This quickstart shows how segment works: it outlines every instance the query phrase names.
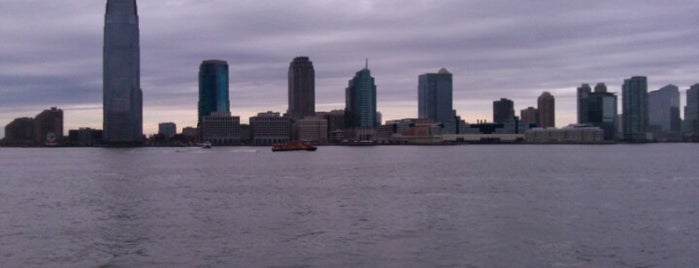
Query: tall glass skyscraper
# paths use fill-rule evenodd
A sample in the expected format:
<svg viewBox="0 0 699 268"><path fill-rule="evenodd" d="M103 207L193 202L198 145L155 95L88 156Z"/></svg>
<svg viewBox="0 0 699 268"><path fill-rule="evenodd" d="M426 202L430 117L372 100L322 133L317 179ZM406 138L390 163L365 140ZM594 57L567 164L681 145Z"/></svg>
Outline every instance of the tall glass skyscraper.
<svg viewBox="0 0 699 268"><path fill-rule="evenodd" d="M444 125L444 133L452 134L456 133L455 114L453 108L453 85L452 74L443 68L437 73L428 73L419 76L418 83L418 117L422 119L431 119Z"/></svg>
<svg viewBox="0 0 699 268"><path fill-rule="evenodd" d="M346 123L346 127L353 128L372 128L377 126L377 96L375 80L371 75L368 65L365 68L357 72L355 76L349 82L345 92L346 100L345 117Z"/></svg>
<svg viewBox="0 0 699 268"><path fill-rule="evenodd" d="M577 88L577 118L578 124L584 124L589 123L588 114L588 107L586 102L587 98L592 91L592 89L589 84L583 84ZM596 89L597 91L597 86Z"/></svg>
<svg viewBox="0 0 699 268"><path fill-rule="evenodd" d="M296 57L290 64L288 74L288 109L287 114L294 119L300 119L306 116L315 116L315 74L313 64L308 57Z"/></svg>
<svg viewBox="0 0 699 268"><path fill-rule="evenodd" d="M631 142L647 142L646 136L649 121L648 110L648 102L647 79L646 77L636 76L624 81L622 94L623 130L624 140Z"/></svg>
<svg viewBox="0 0 699 268"><path fill-rule="evenodd" d="M687 99L684 114L683 131L686 135L690 136L699 134L698 129L699 131L699 84L694 84L687 90L686 95Z"/></svg>
<svg viewBox="0 0 699 268"><path fill-rule="evenodd" d="M139 35L139 22L136 0L108 0L106 7L104 34L103 61L103 141L107 144L117 145L121 144L126 145L138 144L142 142L143 131L142 106L142 92L140 86L140 58Z"/></svg>
<svg viewBox="0 0 699 268"><path fill-rule="evenodd" d="M206 60L201 63L199 71L199 91L198 114L199 124L201 124L203 117L208 116L215 112L218 113L230 114L229 87L229 69L227 61L217 60Z"/></svg>

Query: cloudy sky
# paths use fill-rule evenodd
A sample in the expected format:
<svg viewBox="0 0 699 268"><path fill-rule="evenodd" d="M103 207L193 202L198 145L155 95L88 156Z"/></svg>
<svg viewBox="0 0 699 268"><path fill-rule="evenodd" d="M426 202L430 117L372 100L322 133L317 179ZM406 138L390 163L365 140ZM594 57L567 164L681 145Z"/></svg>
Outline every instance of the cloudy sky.
<svg viewBox="0 0 699 268"><path fill-rule="evenodd" d="M623 79L635 75L648 75L650 91L672 82L684 90L699 79L699 0L652 1L632 0L606 1L567 1L367 0L345 1L323 0L139 0L141 38L142 84L144 95L144 121L146 133L157 132L157 122L174 121L181 127L196 124L198 65L205 59L222 59L229 62L231 82L231 111L245 122L249 116L268 110L285 112L287 104L286 88L288 63L296 56L309 56L315 65L317 106L318 111L344 108L344 89L355 72L363 67L366 57L378 86L378 106L385 120L417 116L417 76L446 66L454 75L454 107L468 123L483 119L492 120L492 101L504 97L514 99L516 111L536 104L536 97L548 90L556 97L558 126L575 122L575 88L582 83L606 82L611 91L619 92ZM101 128L102 41L105 0L0 0L0 126L17 117L33 117L46 107L57 106L65 111L65 128L90 127Z"/></svg>

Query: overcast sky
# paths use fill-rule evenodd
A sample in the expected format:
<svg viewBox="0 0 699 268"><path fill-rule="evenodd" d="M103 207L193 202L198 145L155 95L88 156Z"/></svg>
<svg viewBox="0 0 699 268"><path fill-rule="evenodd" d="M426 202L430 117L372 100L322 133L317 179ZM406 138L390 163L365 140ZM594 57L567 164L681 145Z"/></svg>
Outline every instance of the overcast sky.
<svg viewBox="0 0 699 268"><path fill-rule="evenodd" d="M555 95L558 127L576 122L575 88L582 83L606 82L612 92L619 92L623 79L636 75L649 76L649 91L671 83L685 90L699 79L699 0L647 1L635 0L613 1L572 1L358 0L354 1L310 0L279 1L237 0L139 0L141 39L141 78L144 97L144 128L146 133L156 133L158 122L176 121L179 128L196 124L198 66L204 59L221 59L229 62L231 111L245 122L254 114L269 110L283 112L287 109L287 73L289 62L296 56L310 56L316 71L316 111L344 109L344 90L349 79L363 66L366 57L378 87L378 108L385 120L417 116L417 76L444 67L454 73L454 108L468 123L483 119L492 120L492 101L504 97L514 100L516 111L536 104L536 98L545 90ZM31 117L54 105L64 110L65 129L81 127L102 128L102 48L105 0L0 0L0 126L17 117Z"/></svg>

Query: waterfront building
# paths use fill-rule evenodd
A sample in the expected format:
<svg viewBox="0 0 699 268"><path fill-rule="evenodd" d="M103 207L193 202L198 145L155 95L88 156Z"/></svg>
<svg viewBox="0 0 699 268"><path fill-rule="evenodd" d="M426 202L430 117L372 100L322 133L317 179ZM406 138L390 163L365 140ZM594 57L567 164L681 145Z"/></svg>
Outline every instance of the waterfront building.
<svg viewBox="0 0 699 268"><path fill-rule="evenodd" d="M159 130L158 134L164 137L169 139L174 137L177 133L177 127L175 123L171 122L166 122L164 123L159 123Z"/></svg>
<svg viewBox="0 0 699 268"><path fill-rule="evenodd" d="M30 146L34 144L34 119L25 117L21 118L17 118L5 126L5 137L3 140L3 145L20 146Z"/></svg>
<svg viewBox="0 0 699 268"><path fill-rule="evenodd" d="M198 132L199 134L198 128L194 127L184 127L181 134L186 137L190 138L194 138L198 137Z"/></svg>
<svg viewBox="0 0 699 268"><path fill-rule="evenodd" d="M543 92L540 96L537 101L538 105L539 118L538 125L543 128L550 127L555 127L555 98L548 92Z"/></svg>
<svg viewBox="0 0 699 268"><path fill-rule="evenodd" d="M592 91L592 89L589 84L583 84L577 88L577 116L578 124L585 124L589 122L588 115L589 114L588 109L587 102L587 98Z"/></svg>
<svg viewBox="0 0 699 268"><path fill-rule="evenodd" d="M630 142L647 142L648 118L648 102L647 77L637 76L625 80L623 84L622 101L623 126L624 140Z"/></svg>
<svg viewBox="0 0 699 268"><path fill-rule="evenodd" d="M315 74L313 64L308 57L296 57L290 64L288 72L288 108L287 115L296 120L308 116L315 116Z"/></svg>
<svg viewBox="0 0 699 268"><path fill-rule="evenodd" d="M377 126L377 101L376 97L377 93L377 89L374 77L372 77L368 65L363 69L357 72L355 76L349 81L345 92L346 102L345 112L346 128L373 128Z"/></svg>
<svg viewBox="0 0 699 268"><path fill-rule="evenodd" d="M422 119L429 119L442 124L444 128L442 132L452 134L457 133L455 118L455 112L453 109L453 85L452 74L444 68L435 73L428 73L419 76L418 83L418 117Z"/></svg>
<svg viewBox="0 0 699 268"><path fill-rule="evenodd" d="M201 140L210 142L215 145L240 145L240 118L237 116L232 116L228 113L213 112L213 113L203 117L199 128L201 132Z"/></svg>
<svg viewBox="0 0 699 268"><path fill-rule="evenodd" d="M699 133L699 83L693 85L687 90L686 95L686 105L684 110L684 114L683 131L686 136L692 136L696 137Z"/></svg>
<svg viewBox="0 0 699 268"><path fill-rule="evenodd" d="M586 123L604 130L604 138L607 140L616 140L617 116L618 111L617 106L617 96L614 94L606 91L606 86L603 86L604 90L597 90L601 87L599 83L595 88L595 92L589 94L585 102L587 114L586 116L588 123Z"/></svg>
<svg viewBox="0 0 699 268"><path fill-rule="evenodd" d="M531 129L525 132L524 137L525 142L539 144L566 144L570 143L575 144L579 144L600 143L604 142L604 132L601 128L592 126L590 125L583 124L579 125L570 125L562 129L552 128L537 128Z"/></svg>
<svg viewBox="0 0 699 268"><path fill-rule="evenodd" d="M265 113L258 113L257 116L250 117L249 121L252 140L253 144L258 145L272 145L272 144L289 142L291 134L291 119L288 117L282 117L279 113L270 111Z"/></svg>
<svg viewBox="0 0 699 268"><path fill-rule="evenodd" d="M321 117L307 117L294 121L293 129L295 140L305 141L312 142L316 144L324 144L328 143L328 120Z"/></svg>
<svg viewBox="0 0 699 268"><path fill-rule="evenodd" d="M345 114L345 110L332 110L334 111L317 113L317 115L322 117L327 120L328 130L327 129L328 135L328 142L332 143L336 143L341 142L344 138L344 130L346 127Z"/></svg>
<svg viewBox="0 0 699 268"><path fill-rule="evenodd" d="M213 113L230 113L229 86L229 71L228 62L221 60L205 60L200 64L199 73L199 90L198 113L198 123L201 124L203 117L211 115Z"/></svg>
<svg viewBox="0 0 699 268"><path fill-rule="evenodd" d="M34 118L34 141L35 145L60 145L64 141L63 110L53 107L43 111Z"/></svg>
<svg viewBox="0 0 699 268"><path fill-rule="evenodd" d="M514 102L511 100L505 98L501 98L501 99L493 102L493 123L502 123L514 120L515 115L514 110Z"/></svg>
<svg viewBox="0 0 699 268"><path fill-rule="evenodd" d="M103 141L111 145L137 145L143 143L143 110L142 91L140 87L140 57L139 34L139 22L136 0L108 0L106 8L104 31L103 64Z"/></svg>
<svg viewBox="0 0 699 268"><path fill-rule="evenodd" d="M102 137L103 131L89 128L82 128L75 130L69 130L68 141L68 145L72 146L85 147L99 146L102 142Z"/></svg>
<svg viewBox="0 0 699 268"><path fill-rule="evenodd" d="M678 86L669 84L655 91L649 92L648 97L649 128L654 132L656 137L665 137L678 135L681 131L680 104L680 94Z"/></svg>
<svg viewBox="0 0 699 268"><path fill-rule="evenodd" d="M527 109L524 109L520 111L520 115L521 121L520 121L522 124L533 125L533 124L538 126L539 118L539 112L536 108L532 107L528 107Z"/></svg>

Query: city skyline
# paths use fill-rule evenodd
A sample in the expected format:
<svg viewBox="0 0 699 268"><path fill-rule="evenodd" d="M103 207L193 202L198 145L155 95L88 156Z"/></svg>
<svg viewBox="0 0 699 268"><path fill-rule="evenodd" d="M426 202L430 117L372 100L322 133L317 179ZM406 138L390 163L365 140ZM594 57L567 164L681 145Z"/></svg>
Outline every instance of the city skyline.
<svg viewBox="0 0 699 268"><path fill-rule="evenodd" d="M490 103L502 97L513 99L517 111L536 104L536 97L544 91L550 91L556 98L556 125L563 126L575 122L575 87L585 81L606 82L610 91L620 96L623 79L638 75L647 76L649 92L671 83L679 86L684 107L685 90L696 83L699 67L690 61L699 54L699 49L691 46L696 38L692 15L699 5L688 1L672 7L632 3L636 14L630 16L617 9L627 3L590 3L573 1L560 5L538 4L507 4L508 8L497 14L505 4L497 1L468 9L468 3L426 1L398 12L388 12L395 3L362 2L359 9L348 9L343 2L331 2L319 7L311 2L300 2L296 9L283 2L276 8L248 3L225 3L205 5L184 1L177 3L160 4L148 2L140 3L141 27L142 85L144 97L144 133L155 133L159 122L174 121L179 127L196 126L197 65L204 59L219 58L231 63L231 112L245 119L259 112L270 110L282 112L286 110L287 67L290 58L302 55L312 57L316 70L316 111L327 111L344 108L343 93L347 79L362 65L365 57L372 59L372 74L378 80L378 109L386 120L417 116L417 75L445 67L454 73L454 109L468 122L491 118ZM104 1L73 1L33 4L10 0L3 4L0 30L5 48L0 51L0 122L9 123L13 118L30 115L47 107L56 106L65 110L66 128L101 127L101 85L100 81L101 41L104 7ZM207 23L173 27L179 21L200 16L214 16ZM550 17L529 16L527 10L546 10L557 15ZM444 10L443 16L416 19L421 13ZM214 39L210 44L187 43L186 39ZM412 24L407 31L396 31L407 17ZM32 10L38 17L22 16L22 10ZM452 10L469 10L464 18ZM340 14L355 14L358 20L351 19ZM278 37L290 42L281 47ZM566 34L576 29L576 37ZM674 20L659 20L668 16ZM262 15L257 18L246 13ZM29 27L34 31L21 31Z"/></svg>

